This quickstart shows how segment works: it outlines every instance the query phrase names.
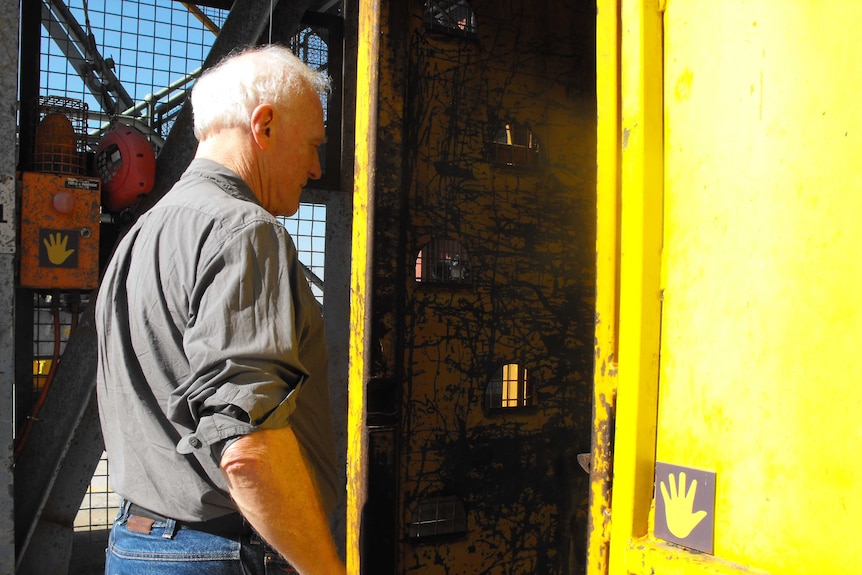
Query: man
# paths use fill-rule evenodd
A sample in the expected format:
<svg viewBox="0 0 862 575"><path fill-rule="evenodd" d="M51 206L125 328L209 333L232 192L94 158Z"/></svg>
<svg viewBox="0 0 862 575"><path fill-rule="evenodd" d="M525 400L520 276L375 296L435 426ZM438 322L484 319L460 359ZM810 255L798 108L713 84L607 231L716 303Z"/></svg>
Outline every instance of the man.
<svg viewBox="0 0 862 575"><path fill-rule="evenodd" d="M286 48L268 45L230 57L198 78L192 94L198 152L179 182L128 231L107 267L97 300L99 409L114 489L124 500L111 532L105 573L233 574L274 572L280 553L300 575L345 573L326 521L339 492L327 379L323 320L297 259L293 241L273 216L295 214L303 185L322 176L317 152L325 136L320 96L328 87L328 78L309 69ZM285 565L278 572L295 572Z"/></svg>

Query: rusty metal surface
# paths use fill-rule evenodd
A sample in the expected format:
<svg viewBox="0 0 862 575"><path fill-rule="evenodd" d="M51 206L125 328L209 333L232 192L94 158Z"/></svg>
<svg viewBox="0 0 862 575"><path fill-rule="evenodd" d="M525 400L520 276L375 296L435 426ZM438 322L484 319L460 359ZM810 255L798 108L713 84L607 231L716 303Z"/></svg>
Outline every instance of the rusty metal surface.
<svg viewBox="0 0 862 575"><path fill-rule="evenodd" d="M26 172L22 175L23 187L20 210L21 223L20 238L20 285L24 287L51 289L91 289L96 287L98 281L100 224L100 204L101 184L98 178L89 178L51 174Z"/></svg>
<svg viewBox="0 0 862 575"><path fill-rule="evenodd" d="M612 474L613 462L613 435L615 416L615 390L603 390L596 393L593 421L593 436L590 461L590 505L587 529L588 544L587 555L587 573L594 574L607 573L610 542Z"/></svg>

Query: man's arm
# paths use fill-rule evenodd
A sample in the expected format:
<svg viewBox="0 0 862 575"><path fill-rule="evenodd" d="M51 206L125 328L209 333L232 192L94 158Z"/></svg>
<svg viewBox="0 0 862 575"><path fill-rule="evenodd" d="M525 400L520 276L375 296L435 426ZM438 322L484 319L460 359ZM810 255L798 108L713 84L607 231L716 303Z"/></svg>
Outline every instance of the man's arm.
<svg viewBox="0 0 862 575"><path fill-rule="evenodd" d="M309 466L292 429L286 428L257 431L237 440L224 451L220 465L227 479L230 493L243 515L261 536L291 563L293 567L303 575L340 575L346 573L345 567L339 558L331 536L327 519Z"/></svg>

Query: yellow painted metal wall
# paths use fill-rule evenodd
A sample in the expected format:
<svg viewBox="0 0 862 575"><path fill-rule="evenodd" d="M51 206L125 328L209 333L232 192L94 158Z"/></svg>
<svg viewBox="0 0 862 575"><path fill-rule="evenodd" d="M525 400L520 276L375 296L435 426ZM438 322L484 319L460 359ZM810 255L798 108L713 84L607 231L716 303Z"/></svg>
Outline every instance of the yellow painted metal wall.
<svg viewBox="0 0 862 575"><path fill-rule="evenodd" d="M615 453L609 567L592 539L590 573L862 573L862 551L855 536L862 511L862 463L855 454L862 437L860 367L855 357L862 332L862 270L857 255L862 239L859 160L862 156L862 109L859 105L862 4L851 0L829 2L768 0L642 2L601 2L598 9L620 14L618 29L612 18L599 36L599 54L618 38L619 69L598 68L619 80L617 117L600 117L600 130L620 121L620 154L600 148L599 162L620 166L608 175L600 169L599 235L610 247L618 236L619 288L600 278L599 291L619 294L619 312L614 319L619 332ZM654 537L652 474L657 461L715 472L714 554L693 553ZM600 518L607 505L594 489L593 515ZM599 341L609 341L608 331L598 331ZM621 202L602 202L602 193Z"/></svg>

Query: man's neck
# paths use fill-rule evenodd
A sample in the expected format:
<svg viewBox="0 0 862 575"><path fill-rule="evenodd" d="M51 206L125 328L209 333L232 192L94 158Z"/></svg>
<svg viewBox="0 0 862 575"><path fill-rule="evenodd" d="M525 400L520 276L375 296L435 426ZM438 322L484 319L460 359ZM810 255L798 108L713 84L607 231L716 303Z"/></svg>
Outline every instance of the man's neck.
<svg viewBox="0 0 862 575"><path fill-rule="evenodd" d="M245 181L255 195L259 197L260 183L258 181L254 158L255 154L246 131L238 128L231 128L222 130L200 142L196 151L195 158L207 159L219 163L232 170Z"/></svg>

